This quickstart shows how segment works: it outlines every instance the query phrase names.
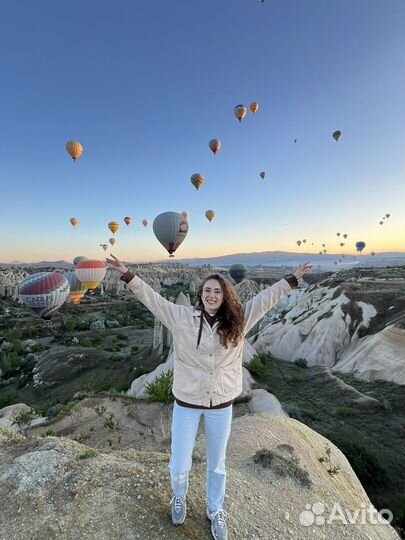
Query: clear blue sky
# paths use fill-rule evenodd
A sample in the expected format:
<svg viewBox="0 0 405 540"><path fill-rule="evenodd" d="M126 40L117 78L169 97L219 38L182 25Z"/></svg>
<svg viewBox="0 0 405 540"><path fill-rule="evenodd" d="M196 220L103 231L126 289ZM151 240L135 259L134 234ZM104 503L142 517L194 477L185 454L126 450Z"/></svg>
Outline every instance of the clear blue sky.
<svg viewBox="0 0 405 540"><path fill-rule="evenodd" d="M0 123L2 134L0 149L0 222L2 233L0 262L71 259L76 255L104 258L100 245L112 236L106 224L113 219L122 224L113 253L126 260L158 260L167 255L155 238L151 227L144 229L140 222L168 210L190 212L190 231L176 258L265 250L299 251L295 240L307 237L307 247L316 252L324 241L331 252L338 252L336 230L349 233L347 253L352 252L355 240L365 240L368 250L387 251L404 249L405 93L405 3L401 0L266 0L262 5L259 0L95 1L20 0L3 4L0 23ZM232 113L236 104L260 103L260 110L239 124ZM74 164L64 149L68 139L81 141L85 154ZM207 183L197 192L189 180L195 171L204 174ZM207 146L213 136L221 139L223 147L215 157ZM203 215L208 208L216 211L218 217L210 224ZM392 215L382 227L377 223L386 212ZM341 129L342 137L337 144L330 134ZM74 230L68 221L76 216L81 224ZM135 220L128 228L122 220L127 214ZM263 169L269 174L263 182L258 175Z"/></svg>

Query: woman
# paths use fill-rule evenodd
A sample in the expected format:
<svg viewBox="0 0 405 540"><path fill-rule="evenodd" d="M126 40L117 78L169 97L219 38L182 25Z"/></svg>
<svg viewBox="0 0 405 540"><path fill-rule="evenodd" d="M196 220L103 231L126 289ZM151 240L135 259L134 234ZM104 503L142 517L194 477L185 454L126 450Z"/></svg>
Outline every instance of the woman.
<svg viewBox="0 0 405 540"><path fill-rule="evenodd" d="M175 400L173 409L171 455L169 466L173 491L172 506L172 520L175 525L183 524L186 516L186 498L189 474L192 464L192 453L201 415L204 415L207 450L207 497L208 501L207 516L211 523L212 536L216 540L227 540L226 512L222 508L224 500L226 475L225 466L226 448L231 428L233 400L242 392L242 357L244 336L274 305L294 287L298 285L297 279L303 276L312 267L306 263L293 273L260 292L243 307L231 283L219 274L212 274L205 279L198 292L198 308L173 304L157 293L137 276L130 272L115 256L106 259L108 266L117 270L123 274L121 278L142 303L169 329L173 336L174 366L173 393Z"/></svg>

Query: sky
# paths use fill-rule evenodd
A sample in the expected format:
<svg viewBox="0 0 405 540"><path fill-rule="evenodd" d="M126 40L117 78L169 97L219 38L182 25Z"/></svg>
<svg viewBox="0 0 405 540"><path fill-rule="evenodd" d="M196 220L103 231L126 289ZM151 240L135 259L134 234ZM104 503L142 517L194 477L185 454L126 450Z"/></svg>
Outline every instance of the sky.
<svg viewBox="0 0 405 540"><path fill-rule="evenodd" d="M259 251L318 252L324 242L329 253L355 253L355 241L366 241L365 252L404 251L405 101L405 3L401 0L218 0L95 1L21 0L4 4L0 21L0 127L3 139L0 148L0 223L2 234L0 262L73 259L76 255L104 259L100 245L113 236L106 225L113 220L122 224L112 253L124 261L149 261L166 259L168 254L155 237L151 226L156 215L166 211L189 212L189 233L176 253L176 259ZM248 104L258 101L260 109L239 123L232 112L236 104ZM77 140L84 146L84 154L75 164L64 149L67 140ZM192 173L202 173L206 182L198 192L189 181ZM207 145L211 138L220 138L223 147L215 157ZM347 245L342 250L335 232L348 233ZM210 224L204 216L207 209L215 210L217 216ZM338 143L331 136L336 129L343 133ZM68 222L72 216L80 220L76 229ZM134 220L128 228L122 220L127 215ZM296 241L305 238L308 242L298 247ZM391 217L378 223L387 212ZM147 229L140 222L149 219ZM266 170L265 181L258 175Z"/></svg>

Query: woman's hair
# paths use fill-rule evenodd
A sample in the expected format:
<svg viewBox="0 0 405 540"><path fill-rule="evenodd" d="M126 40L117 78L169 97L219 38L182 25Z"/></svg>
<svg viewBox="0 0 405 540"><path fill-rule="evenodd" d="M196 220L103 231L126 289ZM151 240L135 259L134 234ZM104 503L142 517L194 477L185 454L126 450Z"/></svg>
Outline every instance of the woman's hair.
<svg viewBox="0 0 405 540"><path fill-rule="evenodd" d="M197 296L198 303L202 305L202 293L206 282L211 279L217 280L221 286L223 294L223 302L217 313L219 322L218 331L220 335L220 342L226 349L230 343L234 347L244 338L244 312L240 301L232 285L229 281L219 274L215 273L205 278L198 291Z"/></svg>

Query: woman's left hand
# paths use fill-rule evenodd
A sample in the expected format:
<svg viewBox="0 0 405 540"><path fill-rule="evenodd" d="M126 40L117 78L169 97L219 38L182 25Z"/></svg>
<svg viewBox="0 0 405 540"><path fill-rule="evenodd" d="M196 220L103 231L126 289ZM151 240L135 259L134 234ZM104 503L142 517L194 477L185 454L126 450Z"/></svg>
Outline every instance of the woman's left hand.
<svg viewBox="0 0 405 540"><path fill-rule="evenodd" d="M302 277L303 275L311 270L312 266L309 262L307 263L305 263L297 268L293 274L297 279L303 278Z"/></svg>

